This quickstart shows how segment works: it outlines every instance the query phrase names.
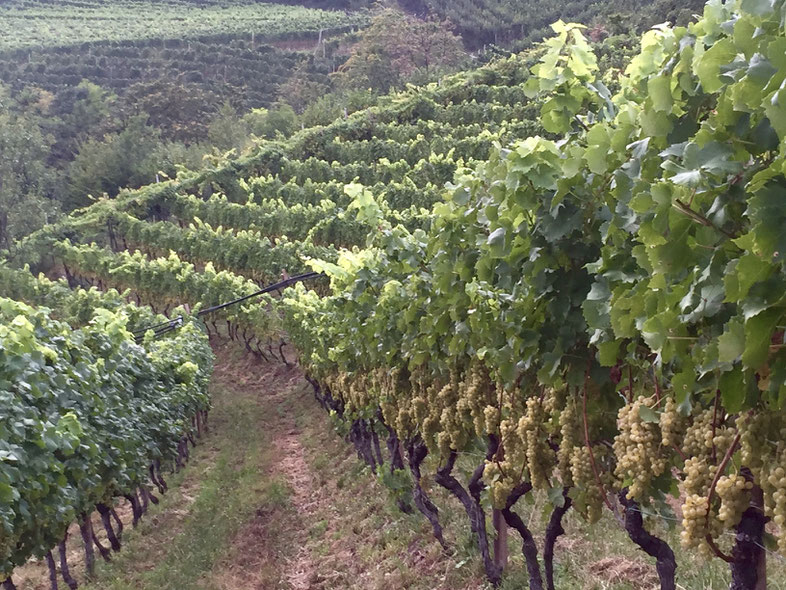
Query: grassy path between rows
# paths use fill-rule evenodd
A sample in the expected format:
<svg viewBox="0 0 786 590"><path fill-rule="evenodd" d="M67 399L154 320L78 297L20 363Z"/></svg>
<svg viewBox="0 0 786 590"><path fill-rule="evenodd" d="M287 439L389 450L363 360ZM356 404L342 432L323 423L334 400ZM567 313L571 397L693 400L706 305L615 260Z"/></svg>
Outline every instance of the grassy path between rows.
<svg viewBox="0 0 786 590"><path fill-rule="evenodd" d="M181 473L171 478L170 491L161 497L161 504L142 520L137 530L128 536L126 548L109 565L101 568L98 581L88 587L92 590L132 590L148 589L169 590L235 588L273 588L277 572L269 557L278 553L286 538L279 529L285 522L288 491L286 484L276 477L265 477L274 458L276 427L275 418L260 400L256 389L234 388L217 378L214 388L214 407L210 417L210 432L193 451L191 461ZM243 585L234 585L237 564L243 565ZM264 539L252 534L262 528L265 533ZM250 555L257 557L257 561L247 560Z"/></svg>

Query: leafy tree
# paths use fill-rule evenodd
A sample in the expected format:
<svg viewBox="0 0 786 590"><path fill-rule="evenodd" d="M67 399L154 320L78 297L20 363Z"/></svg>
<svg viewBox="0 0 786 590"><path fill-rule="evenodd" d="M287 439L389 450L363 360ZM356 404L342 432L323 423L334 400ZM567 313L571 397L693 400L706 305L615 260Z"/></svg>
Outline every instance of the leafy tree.
<svg viewBox="0 0 786 590"><path fill-rule="evenodd" d="M219 110L216 116L210 123L207 132L207 136L211 145L223 151L241 147L248 141L248 135L247 130L241 121L237 112L228 101Z"/></svg>
<svg viewBox="0 0 786 590"><path fill-rule="evenodd" d="M75 129L90 130L94 132L113 117L113 111L116 105L117 97L114 93L102 87L87 80L83 80L76 88L78 94L70 113L63 116L63 123Z"/></svg>
<svg viewBox="0 0 786 590"><path fill-rule="evenodd" d="M9 248L12 240L41 226L59 209L53 198L54 174L47 164L54 138L42 130L40 113L47 108L48 96L43 93L44 103L33 101L28 104L18 102L12 99L9 91L0 85L0 248Z"/></svg>
<svg viewBox="0 0 786 590"><path fill-rule="evenodd" d="M452 33L449 22L432 19L422 20L393 9L385 9L374 18L370 27L365 31L350 57L335 76L341 85L348 88L370 88L384 92L415 79L430 79L441 71L456 68L467 58L460 38Z"/></svg>
<svg viewBox="0 0 786 590"><path fill-rule="evenodd" d="M138 115L129 119L126 125L119 133L106 135L103 140L89 139L82 143L68 170L69 182L69 199L67 204L70 208L87 204L90 195L98 196L104 193L115 196L121 187L136 187L155 181L155 174L159 168L154 156L161 143L160 131L148 125L146 115Z"/></svg>
<svg viewBox="0 0 786 590"><path fill-rule="evenodd" d="M289 78L279 89L279 99L291 105L297 113L302 113L311 104L315 102L331 90L330 84L316 79L309 70L305 61L297 67Z"/></svg>
<svg viewBox="0 0 786 590"><path fill-rule="evenodd" d="M171 80L160 79L153 82L140 82L129 87L124 94L122 102L123 109L129 113L148 115L148 124L161 130L164 138L189 143L204 139L208 133L209 122L216 114L220 100L218 95L204 89L203 85Z"/></svg>
<svg viewBox="0 0 786 590"><path fill-rule="evenodd" d="M328 125L341 117L371 106L377 102L378 94L372 90L360 88L334 92L321 97L306 108L300 118L302 124L307 128L322 125Z"/></svg>
<svg viewBox="0 0 786 590"><path fill-rule="evenodd" d="M72 160L79 148L79 144L90 138L102 138L105 134L118 131L119 123L118 116L118 98L114 93L87 80L83 80L74 88L59 92L53 98L53 104L44 122L55 138L51 162L56 167L62 167Z"/></svg>
<svg viewBox="0 0 786 590"><path fill-rule="evenodd" d="M297 128L298 120L297 115L292 107L286 103L276 103L269 109L255 109L243 116L241 121L246 136L252 134L258 137L272 139L281 135L285 137L291 136Z"/></svg>
<svg viewBox="0 0 786 590"><path fill-rule="evenodd" d="M265 123L261 130L261 137L273 138L280 134L286 137L292 135L297 127L297 116L292 107L285 103L277 103L268 111Z"/></svg>

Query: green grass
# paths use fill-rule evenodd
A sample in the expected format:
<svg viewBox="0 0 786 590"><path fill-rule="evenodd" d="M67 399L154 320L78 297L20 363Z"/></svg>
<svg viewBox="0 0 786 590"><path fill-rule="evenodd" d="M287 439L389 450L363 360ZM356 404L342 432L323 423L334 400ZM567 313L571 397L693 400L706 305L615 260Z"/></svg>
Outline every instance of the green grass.
<svg viewBox="0 0 786 590"><path fill-rule="evenodd" d="M215 393L216 407L211 418L212 431L204 445L197 447L187 468L171 480L172 488L162 499L161 504L144 517L139 528L128 535L125 549L112 563L99 569L97 580L86 588L90 590L159 590L210 589L215 587L208 576L222 558L230 557L232 540L257 513L268 513L287 508L289 494L286 484L276 479L263 479L264 467L270 460L273 446L266 429L260 427L263 421L262 409L253 398L240 398L223 390ZM181 522L171 516L182 510L188 510ZM193 499L189 504L188 496L195 486Z"/></svg>

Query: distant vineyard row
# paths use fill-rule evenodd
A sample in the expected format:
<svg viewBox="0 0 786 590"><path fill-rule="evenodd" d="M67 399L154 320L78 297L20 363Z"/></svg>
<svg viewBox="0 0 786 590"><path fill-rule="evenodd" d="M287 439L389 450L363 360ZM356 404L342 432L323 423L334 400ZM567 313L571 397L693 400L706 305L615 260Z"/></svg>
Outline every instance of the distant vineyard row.
<svg viewBox="0 0 786 590"><path fill-rule="evenodd" d="M68 4L41 2L11 2L0 5L0 24L5 32L0 42L0 51L29 47L45 47L83 44L89 42L153 39L182 39L221 35L255 35L265 40L294 38L328 29L358 26L366 22L367 14L359 12L328 11L297 6L262 3L211 3L199 8L180 2L120 1L108 3L93 1Z"/></svg>
<svg viewBox="0 0 786 590"><path fill-rule="evenodd" d="M85 79L122 94L136 84L151 84L162 80L198 89L215 102L230 100L236 107L245 111L268 106L275 101L280 87L306 59L305 54L275 48L251 41L250 37L238 38L229 36L200 40L168 41L163 43L159 40L103 42L48 49L28 48L0 54L0 80L15 89L34 86L54 93L68 91ZM325 83L327 71L306 63L304 70L312 80Z"/></svg>

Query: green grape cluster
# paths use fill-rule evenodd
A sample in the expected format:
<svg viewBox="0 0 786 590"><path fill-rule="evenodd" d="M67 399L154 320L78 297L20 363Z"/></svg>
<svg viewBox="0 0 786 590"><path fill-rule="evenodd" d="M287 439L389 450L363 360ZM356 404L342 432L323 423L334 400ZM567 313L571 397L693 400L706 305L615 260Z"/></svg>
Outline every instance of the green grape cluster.
<svg viewBox="0 0 786 590"><path fill-rule="evenodd" d="M459 405L463 388L457 371L453 370L449 382L441 388L437 396L441 411L440 415L441 431L438 437L438 446L443 455L449 453L450 449L461 449L466 446L471 438L462 414L459 410Z"/></svg>
<svg viewBox="0 0 786 590"><path fill-rule="evenodd" d="M786 433L786 429L782 429L783 418L766 412L748 412L739 416L736 421L736 428L740 435L739 445L741 464L749 468L753 475L755 481L761 481L764 489L768 476L765 465L778 464L775 455L776 448L767 441L771 437L775 440L783 440Z"/></svg>
<svg viewBox="0 0 786 590"><path fill-rule="evenodd" d="M517 482L509 476L509 462L498 463L492 460L486 462L484 470L484 480L487 484L489 489L489 498L493 507L497 509L501 509L505 507L508 499Z"/></svg>
<svg viewBox="0 0 786 590"><path fill-rule="evenodd" d="M537 397L530 397L526 403L527 413L520 418L518 425L518 433L526 448L527 465L532 485L537 489L542 489L548 487L548 476L554 461L554 452L549 446L545 427L548 419L545 409L543 400Z"/></svg>
<svg viewBox="0 0 786 590"><path fill-rule="evenodd" d="M714 475L707 456L696 456L686 459L684 467L684 477L682 483L682 491L687 495L701 494L707 491Z"/></svg>
<svg viewBox="0 0 786 590"><path fill-rule="evenodd" d="M371 398L371 389L363 376L358 375L354 377L348 376L347 393L347 397L352 407L358 410L369 407Z"/></svg>
<svg viewBox="0 0 786 590"><path fill-rule="evenodd" d="M597 522L602 514L603 497L593 470L589 449L585 446L577 446L572 449L570 464L572 478L579 495L576 499L576 510L587 520L591 523ZM598 447L594 447L592 452L597 452Z"/></svg>
<svg viewBox="0 0 786 590"><path fill-rule="evenodd" d="M428 403L425 397L419 396L412 399L412 412L416 421L417 422L423 424L427 417L428 417L429 411Z"/></svg>
<svg viewBox="0 0 786 590"><path fill-rule="evenodd" d="M518 422L513 419L506 418L501 421L500 428L501 440L504 447L504 459L502 463L507 474L512 474L516 477L525 471L524 467L528 465L527 441L519 436Z"/></svg>
<svg viewBox="0 0 786 590"><path fill-rule="evenodd" d="M501 418L501 413L499 408L493 405L487 405L484 410L484 422L485 432L494 433L498 431Z"/></svg>
<svg viewBox="0 0 786 590"><path fill-rule="evenodd" d="M446 457L450 454L453 447L453 441L451 435L446 431L440 431L437 435L437 447L441 456Z"/></svg>
<svg viewBox="0 0 786 590"><path fill-rule="evenodd" d="M750 491L753 487L753 483L740 474L734 474L721 476L716 483L716 493L721 501L718 515L718 519L728 528L734 527L740 522L743 512L747 509L750 504Z"/></svg>
<svg viewBox="0 0 786 590"><path fill-rule="evenodd" d="M708 548L705 539L710 532L709 524L711 520L708 516L708 497L698 494L691 494L686 496L682 508L682 530L680 534L680 539L681 543L684 548L696 548L704 554Z"/></svg>
<svg viewBox="0 0 786 590"><path fill-rule="evenodd" d="M731 447L737 431L729 426L713 425L714 410L706 410L697 416L686 432L684 448L694 454L685 460L681 492L685 495L682 507L683 529L681 533L681 543L686 548L697 548L703 555L711 555L711 549L706 540L707 536L717 538L724 530L733 528L739 523L743 513L750 504L752 483L739 473L724 474L718 477L714 490L718 501L709 502L710 489L717 473L719 463ZM750 433L744 437L740 431L741 438L746 438L747 449L744 454L750 460L755 438ZM738 418L737 427L750 428L750 424Z"/></svg>
<svg viewBox="0 0 786 590"><path fill-rule="evenodd" d="M443 388L435 382L427 386L424 392L422 409L425 414L420 422L421 435L430 452L435 453L439 452L439 448L437 440L438 435L442 429L441 416L441 404L439 400L439 394ZM418 404L415 405L416 412L418 412Z"/></svg>
<svg viewBox="0 0 786 590"><path fill-rule="evenodd" d="M715 455L719 459L725 455L733 443L737 433L736 429L729 426L716 426L714 435L712 438L712 445L715 451Z"/></svg>
<svg viewBox="0 0 786 590"><path fill-rule="evenodd" d="M375 401L379 406L383 419L388 426L393 427L401 439L406 440L414 434L416 428L412 397L412 389L410 379L404 377L403 372L398 366L389 370L379 368L359 378L367 390L366 407L373 407Z"/></svg>
<svg viewBox="0 0 786 590"><path fill-rule="evenodd" d="M694 418L691 424L687 427L682 445L684 452L688 455L702 455L711 451L713 444L713 421L714 413L712 409L707 409Z"/></svg>
<svg viewBox="0 0 786 590"><path fill-rule="evenodd" d="M504 507L507 497L525 474L529 459L528 453L527 440L520 435L519 422L512 418L505 418L500 423L499 427L501 446L501 450L493 460L486 464L494 466L493 470L499 471L499 476L492 487L491 498L496 509ZM488 481L485 474L483 480Z"/></svg>
<svg viewBox="0 0 786 590"><path fill-rule="evenodd" d="M683 444L683 450L688 455L700 456L708 453L721 457L726 453L736 435L736 429L721 424L721 416L716 416L715 410L707 409L694 418L693 422L687 427Z"/></svg>
<svg viewBox="0 0 786 590"><path fill-rule="evenodd" d="M778 548L781 553L786 555L786 446L780 440L776 454L772 458L772 463L762 473L761 486L764 492L765 514L772 519L779 533L777 536Z"/></svg>
<svg viewBox="0 0 786 590"><path fill-rule="evenodd" d="M495 388L489 377L488 372L480 362L472 362L464 382L464 389L460 397L460 403L463 407L464 412L468 413L468 419L474 427L475 435L480 437L485 433L496 432L496 427L500 420L494 422L494 428L490 430L487 415L488 406L497 399Z"/></svg>
<svg viewBox="0 0 786 590"><path fill-rule="evenodd" d="M519 429L523 404L515 403L515 399L522 396L506 396L502 385L498 383L495 392L497 403L502 402L502 409L494 405L487 405L484 412L487 432L499 434L500 446L496 456L485 464L489 471L484 473L484 480L489 484L491 501L495 508L503 508L507 501L508 496L525 475L529 464L528 452L528 433Z"/></svg>
<svg viewBox="0 0 786 590"><path fill-rule="evenodd" d="M644 499L652 479L662 474L668 465L661 446L662 436L656 423L643 421L640 414L641 408L650 404L652 399L641 396L633 402L624 406L619 410L617 422L619 433L615 438L613 448L617 461L615 473L622 481L629 482L627 497L639 501Z"/></svg>
<svg viewBox="0 0 786 590"><path fill-rule="evenodd" d="M666 398L663 410L659 418L659 422L661 433L661 444L665 447L673 448L678 447L682 442L685 429L685 419L678 413L676 401L672 396Z"/></svg>
<svg viewBox="0 0 786 590"><path fill-rule="evenodd" d="M563 486L573 486L573 481L571 466L571 460L573 453L575 447L580 444L580 427L578 413L575 401L569 397L562 412L559 417L560 423L560 432L559 445L557 453L557 462L560 475Z"/></svg>
<svg viewBox="0 0 786 590"><path fill-rule="evenodd" d="M395 421L391 422L386 418L386 423L395 425L394 427L400 438L406 440L412 437L416 429L415 423L412 412L408 409L402 406L399 410L395 417ZM384 416L384 408L383 410L383 418Z"/></svg>
<svg viewBox="0 0 786 590"><path fill-rule="evenodd" d="M567 390L564 388L550 388L547 392L544 401L544 410L547 415L556 417L565 406L567 398Z"/></svg>
<svg viewBox="0 0 786 590"><path fill-rule="evenodd" d="M686 548L696 548L706 557L712 553L706 541L706 536L717 537L725 530L735 527L739 522L743 513L750 503L750 492L754 484L738 473L720 476L715 486L715 492L720 502L709 503L708 496L717 468L711 460L711 453L707 452L700 456L695 456L687 459L684 466L684 476L681 487L683 495L681 543Z"/></svg>

